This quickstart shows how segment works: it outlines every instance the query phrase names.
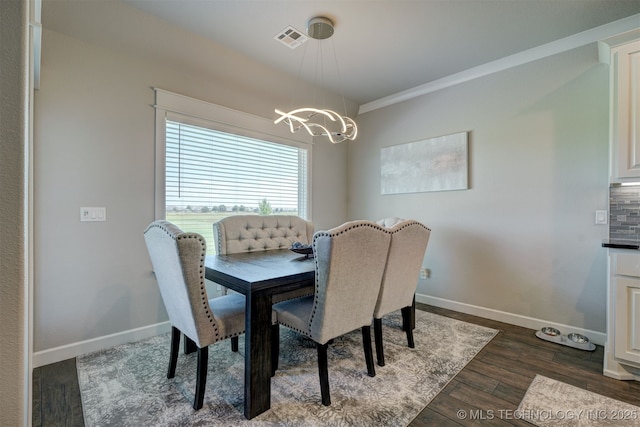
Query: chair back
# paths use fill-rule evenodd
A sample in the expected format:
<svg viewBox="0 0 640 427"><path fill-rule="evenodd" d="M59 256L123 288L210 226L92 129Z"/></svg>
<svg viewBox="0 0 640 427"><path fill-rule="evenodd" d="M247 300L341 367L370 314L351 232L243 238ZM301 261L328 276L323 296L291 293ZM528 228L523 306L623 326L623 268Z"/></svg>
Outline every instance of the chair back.
<svg viewBox="0 0 640 427"><path fill-rule="evenodd" d="M386 266L373 316L377 319L391 312L411 305L415 294L420 272L431 231L428 227L415 220L404 220L387 229L391 236L391 241Z"/></svg>
<svg viewBox="0 0 640 427"><path fill-rule="evenodd" d="M180 228L168 221L160 220L151 223L144 232L144 237L163 301L172 326L177 328L192 340L200 347L204 347L218 340L219 332L209 305L205 286L204 269L204 263L206 251L206 241L200 234L183 232Z"/></svg>
<svg viewBox="0 0 640 427"><path fill-rule="evenodd" d="M290 248L295 241L305 244L311 244L314 228L312 223L296 216L290 215L271 215L267 216L255 215L235 215L224 218L213 224L213 232L216 250L219 255L265 250Z"/></svg>
<svg viewBox="0 0 640 427"><path fill-rule="evenodd" d="M310 320L310 336L317 342L323 344L331 339L351 331L371 324L373 310L375 306L383 274L391 237L382 227L371 221L352 221L332 229L315 233L313 240L316 268L316 286L312 312Z"/></svg>
<svg viewBox="0 0 640 427"><path fill-rule="evenodd" d="M402 218L396 217L387 217L376 221L377 224L380 225L385 228L389 228L403 221L406 221Z"/></svg>

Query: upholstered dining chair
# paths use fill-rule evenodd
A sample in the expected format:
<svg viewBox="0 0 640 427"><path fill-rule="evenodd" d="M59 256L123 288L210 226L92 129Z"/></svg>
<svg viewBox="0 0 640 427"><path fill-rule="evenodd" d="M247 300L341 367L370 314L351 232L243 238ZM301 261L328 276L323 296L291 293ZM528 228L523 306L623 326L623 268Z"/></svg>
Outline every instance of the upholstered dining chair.
<svg viewBox="0 0 640 427"><path fill-rule="evenodd" d="M213 224L213 234L217 254L222 255L246 252L290 248L295 241L306 245L311 244L314 232L314 227L312 223L299 217L291 215L234 215L221 219ZM314 286L310 286L273 296L273 303L314 293Z"/></svg>
<svg viewBox="0 0 640 427"><path fill-rule="evenodd" d="M278 323L306 336L316 342L321 395L323 405L327 406L331 404L329 387L327 353L329 342L335 338L360 328L362 332L365 359L369 376L375 376L370 332L373 310L375 306L387 256L391 235L378 225L370 221L352 221L327 231L319 231L313 236L316 270L314 295L288 300L274 305ZM272 366L278 366L277 351L272 353L273 358ZM278 335L276 324L271 338L275 340Z"/></svg>
<svg viewBox="0 0 640 427"><path fill-rule="evenodd" d="M172 327L169 365L167 374L167 378L174 378L181 335L185 335L185 352L191 343L197 352L197 378L193 408L199 410L203 404L207 376L208 358L208 346L224 339L230 338L236 342L231 346L237 350L238 335L245 332L245 297L240 294L232 294L212 299L208 299L204 281L204 265L206 250L205 238L196 233L183 232L179 227L167 221L153 221L143 233L163 301Z"/></svg>
<svg viewBox="0 0 640 427"><path fill-rule="evenodd" d="M394 217L386 217L376 221L376 223L380 225L385 228L389 228L395 225L400 222L404 221L404 219L403 218L392 216Z"/></svg>
<svg viewBox="0 0 640 427"><path fill-rule="evenodd" d="M385 366L382 332L382 317L396 310L401 310L403 322L403 329L406 333L409 348L414 348L412 320L414 299L420 271L428 243L431 230L420 222L412 220L394 221L394 225L385 229L391 234L391 241L385 269L374 312L374 331L377 361L380 366Z"/></svg>

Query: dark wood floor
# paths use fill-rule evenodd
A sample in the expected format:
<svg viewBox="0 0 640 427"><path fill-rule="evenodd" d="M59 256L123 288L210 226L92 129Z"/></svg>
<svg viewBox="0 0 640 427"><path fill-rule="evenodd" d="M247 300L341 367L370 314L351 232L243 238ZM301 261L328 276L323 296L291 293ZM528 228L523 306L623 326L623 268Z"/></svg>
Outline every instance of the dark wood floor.
<svg viewBox="0 0 640 427"><path fill-rule="evenodd" d="M588 390L635 405L640 406L640 383L629 381L620 381L602 376L604 347L598 346L594 352L587 352L547 342L536 338L533 330L418 303L418 309L500 330L497 335L431 402L410 425L414 427L433 426L507 425L532 425L511 416L537 373ZM35 369L33 373L33 426L84 426L83 416L74 358ZM466 417L462 418L457 414L465 410ZM472 412L476 419L468 418Z"/></svg>

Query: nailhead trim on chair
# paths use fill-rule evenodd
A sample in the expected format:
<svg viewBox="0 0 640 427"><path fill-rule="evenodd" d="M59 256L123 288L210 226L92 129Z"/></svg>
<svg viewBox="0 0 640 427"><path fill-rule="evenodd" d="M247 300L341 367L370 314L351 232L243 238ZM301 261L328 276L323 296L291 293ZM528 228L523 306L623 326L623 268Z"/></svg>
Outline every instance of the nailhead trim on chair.
<svg viewBox="0 0 640 427"><path fill-rule="evenodd" d="M157 222L149 226L147 229L154 227L158 227L175 240L178 240L190 238L196 238L201 244L200 266L199 270L200 276L200 291L205 312L215 331L215 342L241 335L239 333L227 335L223 337L220 336L218 325L215 322L208 303L208 299L206 291L204 275L204 265L206 254L206 240L200 235L196 233L187 233L183 232L175 236L165 227L164 223L168 223L166 220L161 222Z"/></svg>
<svg viewBox="0 0 640 427"><path fill-rule="evenodd" d="M367 227L377 228L389 234L394 234L405 228L414 224L417 224L429 231L432 230L420 222L413 220L408 221L402 227L392 230L388 228L383 227L378 224L370 222L354 224L344 229L334 233L323 231L318 232L314 235L313 242L314 253L317 252L315 246L317 237L333 237L342 234L351 229L364 226ZM311 329L312 322L317 310L317 304L314 298L314 304L309 321L309 329ZM309 336L308 334L295 328L285 325L303 334ZM316 278L319 274L318 265L316 262ZM316 286L315 291L318 292L317 286L317 280L314 286Z"/></svg>
<svg viewBox="0 0 640 427"><path fill-rule="evenodd" d="M316 241L318 237L332 237L337 236L343 234L349 230L361 227L365 227L376 228L385 232L389 233L385 228L375 223L371 222L359 222L336 232L320 231L314 234L313 241L313 252L317 254L316 245ZM317 302L314 297L314 301L311 316L310 316L308 325L310 330L315 315L317 311ZM318 264L316 261L315 266L315 275L316 279L315 284L315 291L317 295L318 290L318 286L317 277L319 277ZM308 335L304 333L302 334Z"/></svg>
<svg viewBox="0 0 640 427"><path fill-rule="evenodd" d="M383 229L387 232L393 234L409 226L416 224L427 230L431 232L431 229L423 224L417 221L413 220L409 220L409 222L406 222L403 226L392 231L390 230L394 227L385 228Z"/></svg>
<svg viewBox="0 0 640 427"><path fill-rule="evenodd" d="M311 338L311 336L309 333L309 331L304 331L294 327L286 323L284 323L278 322L281 324L292 330L293 330L307 337Z"/></svg>
<svg viewBox="0 0 640 427"><path fill-rule="evenodd" d="M182 233L177 236L177 240L188 239L197 239L201 246L200 263L199 273L200 279L200 291L202 303L206 315L213 327L215 332L216 342L221 340L218 326L215 322L209 306L208 301L204 278L204 264L206 253L206 242L201 235L194 233Z"/></svg>

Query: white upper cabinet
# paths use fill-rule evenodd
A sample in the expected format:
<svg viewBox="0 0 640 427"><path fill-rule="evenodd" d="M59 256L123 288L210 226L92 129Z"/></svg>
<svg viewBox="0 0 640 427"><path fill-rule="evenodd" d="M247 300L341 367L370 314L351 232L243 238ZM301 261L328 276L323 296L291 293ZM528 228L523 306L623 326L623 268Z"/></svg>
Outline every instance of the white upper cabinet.
<svg viewBox="0 0 640 427"><path fill-rule="evenodd" d="M626 43L610 47L611 80L610 85L611 90L610 107L611 182L624 182L640 180L640 38Z"/></svg>

